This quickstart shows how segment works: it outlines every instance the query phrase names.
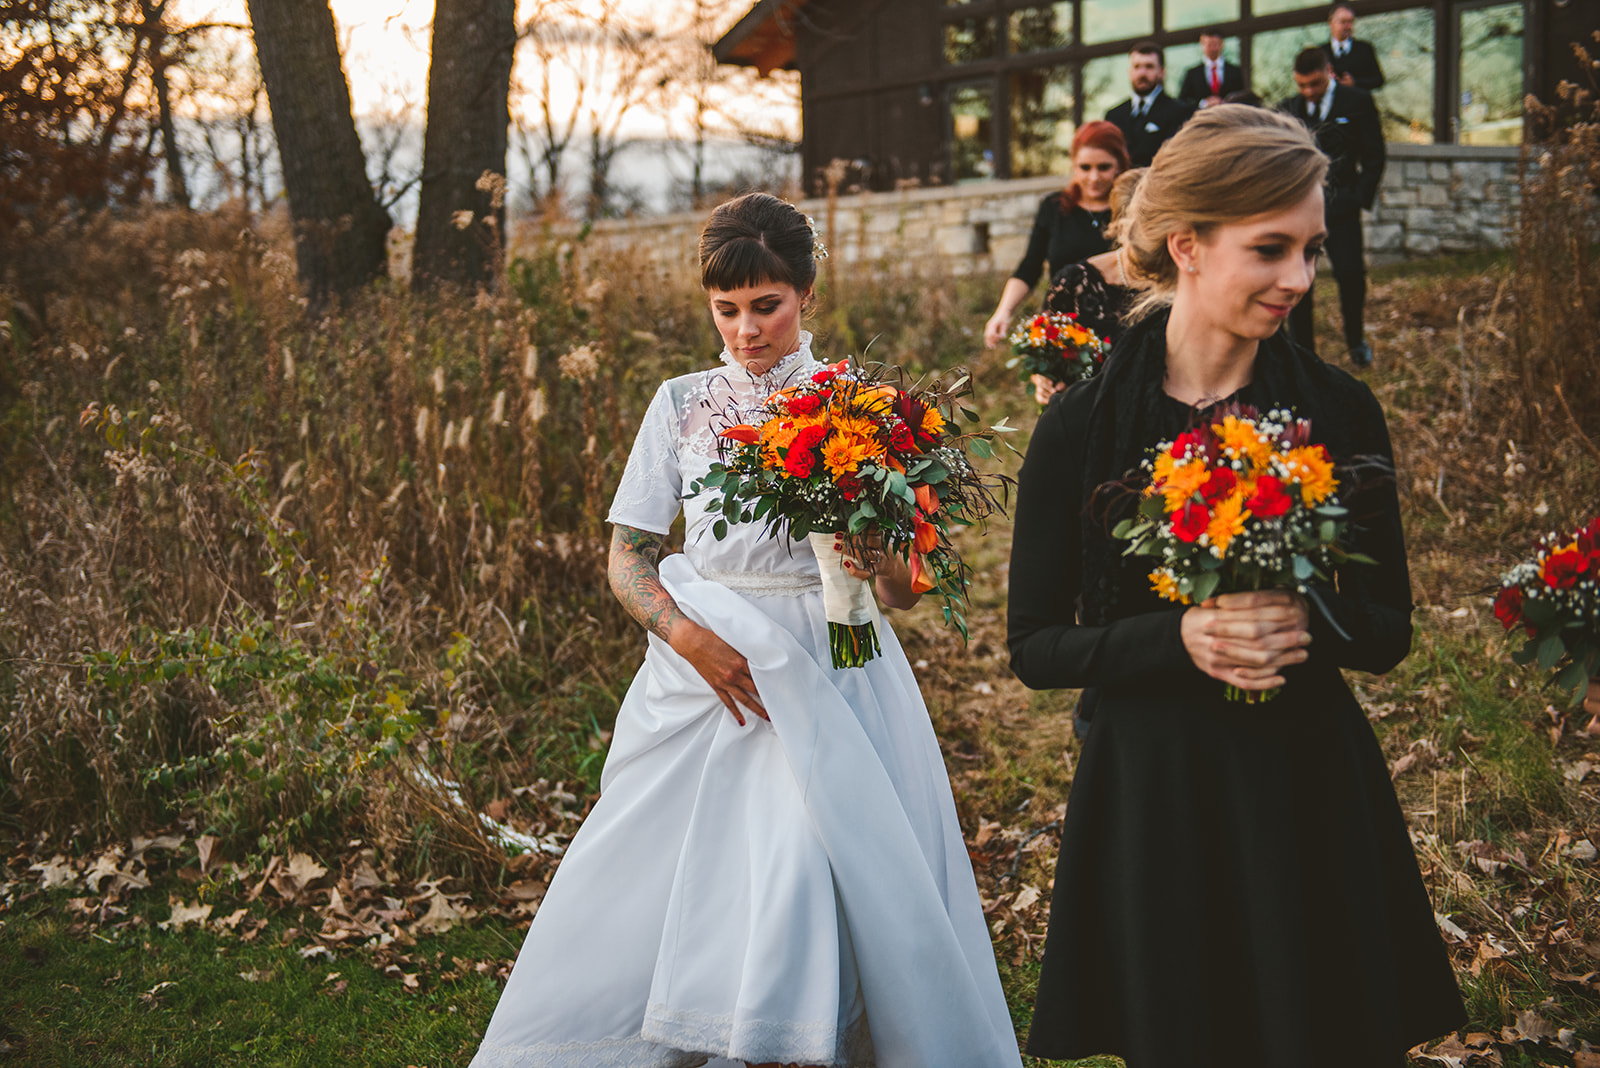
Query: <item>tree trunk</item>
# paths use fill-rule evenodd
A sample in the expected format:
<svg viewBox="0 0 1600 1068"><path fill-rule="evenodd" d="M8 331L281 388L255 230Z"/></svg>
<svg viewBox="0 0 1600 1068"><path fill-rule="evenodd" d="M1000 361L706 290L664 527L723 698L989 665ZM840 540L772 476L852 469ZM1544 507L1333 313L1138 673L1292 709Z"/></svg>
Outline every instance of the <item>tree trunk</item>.
<svg viewBox="0 0 1600 1068"><path fill-rule="evenodd" d="M378 203L365 173L365 161L353 119L348 87L342 67L334 21L327 0L248 0L257 56L268 98L285 188L294 225L299 278L313 308L322 306L329 296L354 289L387 272L386 238L392 221Z"/></svg>
<svg viewBox="0 0 1600 1068"><path fill-rule="evenodd" d="M413 260L413 286L422 287L438 280L470 286L493 285L500 271L504 226L504 195L509 121L509 84L516 39L515 0L459 0L437 5L434 17L420 201ZM479 181L487 174L499 177L497 181Z"/></svg>

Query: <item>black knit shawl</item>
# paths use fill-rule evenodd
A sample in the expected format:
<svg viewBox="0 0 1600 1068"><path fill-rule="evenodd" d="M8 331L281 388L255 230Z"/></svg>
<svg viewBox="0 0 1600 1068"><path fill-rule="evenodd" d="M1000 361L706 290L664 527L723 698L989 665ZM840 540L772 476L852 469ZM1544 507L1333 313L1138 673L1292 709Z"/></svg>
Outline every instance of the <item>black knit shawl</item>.
<svg viewBox="0 0 1600 1068"><path fill-rule="evenodd" d="M1126 613L1118 607L1124 587L1145 588L1148 566L1121 558L1125 543L1113 541L1108 534L1118 519L1132 513L1135 503L1131 494L1115 492L1118 482L1129 486L1138 480L1140 462L1158 441L1159 413L1165 404L1166 332L1170 311L1164 310L1145 317L1121 338L1093 383L1095 391L1087 424L1081 492L1082 622L1101 626ZM1281 331L1260 343L1248 394L1261 407L1290 407L1298 417L1311 420L1312 439L1325 445L1335 462L1352 460L1350 419L1363 408L1359 394L1366 389L1358 380L1316 358Z"/></svg>

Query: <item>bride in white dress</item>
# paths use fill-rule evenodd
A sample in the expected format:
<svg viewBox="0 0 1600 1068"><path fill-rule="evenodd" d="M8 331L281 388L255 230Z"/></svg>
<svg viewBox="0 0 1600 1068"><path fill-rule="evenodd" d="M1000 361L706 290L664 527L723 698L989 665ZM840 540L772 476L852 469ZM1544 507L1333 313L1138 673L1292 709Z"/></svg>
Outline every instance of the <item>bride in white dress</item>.
<svg viewBox="0 0 1600 1068"><path fill-rule="evenodd" d="M909 664L892 630L880 619L881 655L860 668L832 669L817 561L808 543L765 534L760 524L734 525L717 541L703 497L684 494L717 457L715 431L746 419L773 391L820 371L799 321L815 277L814 236L804 215L775 197L754 193L718 207L700 238L700 261L713 317L726 345L721 366L664 382L649 406L613 504L610 578L618 598L650 632L645 660L620 709L597 803L570 845L531 928L472 1067L633 1068L749 1063L892 1068L1021 1068L1015 1038L939 748ZM916 603L906 566L892 556L847 567L893 608ZM663 540L681 510L686 520L685 550L657 561Z"/></svg>

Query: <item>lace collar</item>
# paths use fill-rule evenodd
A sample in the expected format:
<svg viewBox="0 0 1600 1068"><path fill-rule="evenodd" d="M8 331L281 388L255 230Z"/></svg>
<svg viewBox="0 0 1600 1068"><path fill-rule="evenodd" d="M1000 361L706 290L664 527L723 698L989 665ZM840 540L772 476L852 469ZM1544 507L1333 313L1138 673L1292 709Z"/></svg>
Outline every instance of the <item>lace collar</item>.
<svg viewBox="0 0 1600 1068"><path fill-rule="evenodd" d="M803 330L799 332L798 347L796 351L784 357L765 373L753 374L734 358L725 346L718 359L732 372L725 376L731 383L748 383L752 390L764 397L789 384L790 380L797 370L814 362L811 351L812 333Z"/></svg>

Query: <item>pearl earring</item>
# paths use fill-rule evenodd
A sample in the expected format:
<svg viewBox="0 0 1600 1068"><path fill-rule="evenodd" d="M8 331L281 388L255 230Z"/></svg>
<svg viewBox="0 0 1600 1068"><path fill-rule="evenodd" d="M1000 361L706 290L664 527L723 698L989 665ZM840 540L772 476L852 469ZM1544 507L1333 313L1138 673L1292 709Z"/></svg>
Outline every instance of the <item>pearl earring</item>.
<svg viewBox="0 0 1600 1068"><path fill-rule="evenodd" d="M1196 267L1192 264L1188 266L1187 265L1186 269L1188 273L1192 274L1196 273Z"/></svg>

